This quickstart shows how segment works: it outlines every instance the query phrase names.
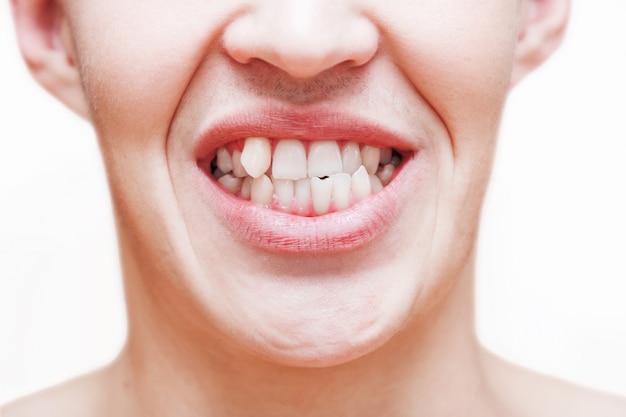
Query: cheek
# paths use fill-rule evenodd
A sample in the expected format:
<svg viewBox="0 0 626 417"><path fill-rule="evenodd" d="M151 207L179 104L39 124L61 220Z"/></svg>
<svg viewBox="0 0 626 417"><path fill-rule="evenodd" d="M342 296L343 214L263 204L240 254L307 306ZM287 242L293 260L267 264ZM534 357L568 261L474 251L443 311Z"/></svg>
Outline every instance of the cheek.
<svg viewBox="0 0 626 417"><path fill-rule="evenodd" d="M223 21L228 11L219 9L220 5L229 2L205 2L190 0L181 5L177 2L167 1L146 1L124 2L115 0L104 2L73 2L68 5L70 22L77 36L76 41L79 62L94 124L101 138L106 138L112 134L125 137L166 137L168 127L187 85L199 63L207 55L207 49L214 44L219 22Z"/></svg>
<svg viewBox="0 0 626 417"><path fill-rule="evenodd" d="M416 90L444 123L450 142L437 144L450 177L449 197L455 201L454 206L471 202L470 208L479 205L488 180L501 115L509 88L515 48L518 33L519 3L512 0L483 0L475 2L452 0L429 1L416 0L405 2L404 14L399 9L387 16L387 26L396 30L389 36L391 52Z"/></svg>

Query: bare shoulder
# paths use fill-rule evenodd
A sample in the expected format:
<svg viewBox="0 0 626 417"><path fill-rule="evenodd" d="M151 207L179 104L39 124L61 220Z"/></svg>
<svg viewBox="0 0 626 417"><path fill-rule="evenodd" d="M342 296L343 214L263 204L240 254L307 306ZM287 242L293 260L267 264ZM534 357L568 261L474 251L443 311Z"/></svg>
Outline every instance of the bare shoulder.
<svg viewBox="0 0 626 417"><path fill-rule="evenodd" d="M99 417L97 410L102 410L106 400L102 387L105 371L101 370L27 396L0 407L0 417Z"/></svg>
<svg viewBox="0 0 626 417"><path fill-rule="evenodd" d="M626 417L626 399L585 388L548 376L540 374L518 366L497 357L491 353L485 352L484 361L486 375L495 393L508 409L517 410L519 417Z"/></svg>

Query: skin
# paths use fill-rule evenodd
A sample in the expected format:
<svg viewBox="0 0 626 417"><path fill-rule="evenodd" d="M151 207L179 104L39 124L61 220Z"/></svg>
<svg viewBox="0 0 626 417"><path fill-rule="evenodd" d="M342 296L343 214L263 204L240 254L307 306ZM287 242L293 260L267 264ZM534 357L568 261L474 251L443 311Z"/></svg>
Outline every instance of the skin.
<svg viewBox="0 0 626 417"><path fill-rule="evenodd" d="M92 122L102 148L114 204L129 311L129 340L117 360L106 369L5 407L2 416L69 415L352 416L525 415L622 415L626 409L620 401L585 391L520 370L481 351L473 331L473 284L475 243L483 197L487 186L501 113L510 87L550 55L561 40L570 4L565 0L486 0L482 1L262 0L132 2L13 0L14 13L23 55L36 78L63 102ZM297 254L263 249L233 235L224 223L220 205L209 200L199 185L195 148L204 129L240 109L260 114L269 106L301 114L349 113L397 132L410 161L403 169L415 179L389 192L403 195L390 207L391 225L373 241L347 250Z"/></svg>

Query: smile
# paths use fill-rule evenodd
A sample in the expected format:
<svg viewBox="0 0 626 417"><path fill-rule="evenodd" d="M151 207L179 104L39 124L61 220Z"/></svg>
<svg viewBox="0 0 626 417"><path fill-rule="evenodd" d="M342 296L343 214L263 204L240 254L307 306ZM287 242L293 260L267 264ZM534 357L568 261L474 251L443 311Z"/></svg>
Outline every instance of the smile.
<svg viewBox="0 0 626 417"><path fill-rule="evenodd" d="M214 122L197 140L194 152L198 170L198 187L206 203L235 237L239 237L241 241L267 250L283 252L331 252L356 249L381 236L393 228L409 197L420 184L422 137L418 135L408 138L369 121L349 116L316 112L308 113L271 109L240 114Z"/></svg>
<svg viewBox="0 0 626 417"><path fill-rule="evenodd" d="M378 193L391 181L402 160L401 153L389 147L381 148L349 141L304 141L293 139L271 140L265 137L249 137L244 140L232 142L217 149L216 155L206 168L225 190L238 197L271 209L304 216L322 215L347 208L372 194Z"/></svg>

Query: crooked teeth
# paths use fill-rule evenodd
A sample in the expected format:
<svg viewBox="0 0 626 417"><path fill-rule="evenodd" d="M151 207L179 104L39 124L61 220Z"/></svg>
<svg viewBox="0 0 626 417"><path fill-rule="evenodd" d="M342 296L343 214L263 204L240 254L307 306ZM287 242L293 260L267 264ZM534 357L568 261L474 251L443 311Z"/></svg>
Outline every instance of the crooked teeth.
<svg viewBox="0 0 626 417"><path fill-rule="evenodd" d="M343 172L351 175L362 165L361 152L358 144L354 142L348 142L344 147L341 154Z"/></svg>
<svg viewBox="0 0 626 417"><path fill-rule="evenodd" d="M272 169L272 177L277 179L296 180L307 177L307 160L305 147L301 141L297 140L282 140L277 143L274 151Z"/></svg>
<svg viewBox="0 0 626 417"><path fill-rule="evenodd" d="M220 147L217 151L217 166L221 172L226 173L230 172L232 170L233 166L231 155L225 147Z"/></svg>
<svg viewBox="0 0 626 417"><path fill-rule="evenodd" d="M350 204L351 180L351 176L345 172L340 174L336 174L330 177L330 180L332 180L332 198L335 205L335 209L340 210L348 208Z"/></svg>
<svg viewBox="0 0 626 417"><path fill-rule="evenodd" d="M337 141L325 141L311 142L308 146L300 140L292 139L278 140L274 142L274 149L272 153L272 141L262 137L250 137L245 140L243 150L235 149L231 151L225 146L219 148L211 165L212 174L224 189L237 196L263 206L304 215L322 215L334 210L342 210L374 193L381 191L392 179L396 168L400 165L402 156L390 148L378 148L346 141L341 147Z"/></svg>
<svg viewBox="0 0 626 417"><path fill-rule="evenodd" d="M324 179L316 177L311 177L311 191L313 207L316 214L319 215L325 214L329 211L331 202L333 187L333 182L332 177Z"/></svg>
<svg viewBox="0 0 626 417"><path fill-rule="evenodd" d="M311 199L311 178L304 178L296 181L295 184L295 194L296 202L298 203L298 207L303 210L306 209Z"/></svg>
<svg viewBox="0 0 626 417"><path fill-rule="evenodd" d="M281 207L286 208L290 206L295 194L295 185L293 180L286 179L274 179L273 181L274 189Z"/></svg>
<svg viewBox="0 0 626 417"><path fill-rule="evenodd" d="M340 149L336 141L322 141L311 143L309 151L308 162L308 177L321 177L328 176L342 172L342 165Z"/></svg>
<svg viewBox="0 0 626 417"><path fill-rule="evenodd" d="M273 191L274 193L274 187L272 182L269 177L265 175L261 175L252 181L251 190L251 201L257 204L264 206L269 206L272 201Z"/></svg>
<svg viewBox="0 0 626 417"><path fill-rule="evenodd" d="M234 176L242 178L247 177L247 173L241 162L241 157L242 153L238 150L234 150L232 156L232 171Z"/></svg>
<svg viewBox="0 0 626 417"><path fill-rule="evenodd" d="M380 148L364 145L361 151L361 156L362 164L366 169L369 174L375 174L380 162L381 151Z"/></svg>
<svg viewBox="0 0 626 417"><path fill-rule="evenodd" d="M255 137L251 137L246 139L241 158L241 164L247 173L254 178L258 178L266 172L270 166L271 162L271 144L268 138Z"/></svg>
<svg viewBox="0 0 626 417"><path fill-rule="evenodd" d="M371 194L371 185L369 175L365 167L361 166L351 177L351 187L353 195L356 201L359 201Z"/></svg>

